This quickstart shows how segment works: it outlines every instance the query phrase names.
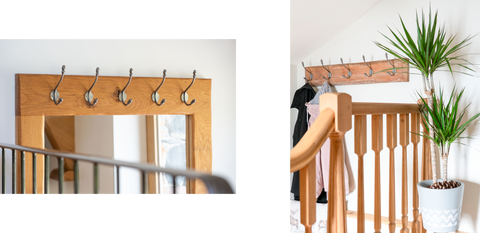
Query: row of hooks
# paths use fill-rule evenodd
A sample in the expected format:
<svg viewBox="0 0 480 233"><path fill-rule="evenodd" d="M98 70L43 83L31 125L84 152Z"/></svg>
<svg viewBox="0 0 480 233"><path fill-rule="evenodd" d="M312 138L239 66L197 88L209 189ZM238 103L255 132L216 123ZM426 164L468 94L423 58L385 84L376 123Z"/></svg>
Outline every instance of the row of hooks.
<svg viewBox="0 0 480 233"><path fill-rule="evenodd" d="M331 79L332 78L332 74L329 69L326 68L323 63L323 59L321 59L321 63L323 67L328 73L327 77L323 76L321 77L327 81ZM364 74L365 76L370 77L374 74L372 67L366 62L365 57L366 56L362 55L364 63L369 67L369 74L365 73ZM390 64L393 67L392 72L387 72L390 76L394 76L396 73L396 68L388 58L388 56L386 52L385 55L387 60ZM352 73L350 69L343 63L343 59L341 57L340 60L342 64L348 71L348 76L342 75L343 78L348 79L352 76ZM310 73L310 79L307 79L305 76L304 79L308 82L309 82L313 80L313 74L304 66L304 62L302 60L302 65L307 72Z"/></svg>
<svg viewBox="0 0 480 233"><path fill-rule="evenodd" d="M85 99L88 106L94 106L98 103L98 99L94 99L93 95L92 90L96 83L98 79L99 71L99 66L96 69L96 77L94 82L90 88L85 94ZM57 90L64 77L65 69L65 64L62 67L62 73L61 78L54 90L50 93L50 97L54 102L57 106L63 102L63 98L58 98L61 96ZM121 92L120 92L118 97L121 102L126 106L130 105L134 100L130 99L126 102L127 98L126 89L129 85L132 80L133 72L133 68L130 68L129 73L130 78L128 82ZM166 74L166 68L163 71L163 79L161 83L153 93L152 96L152 100L155 104L159 106L163 105L167 101L164 99L159 103L160 97L158 91L165 82ZM193 72L193 79L191 83L187 88L181 95L181 99L188 107L196 102L196 99L194 99L189 103L187 103L188 99L188 95L187 92L194 82L196 77L196 69Z"/></svg>

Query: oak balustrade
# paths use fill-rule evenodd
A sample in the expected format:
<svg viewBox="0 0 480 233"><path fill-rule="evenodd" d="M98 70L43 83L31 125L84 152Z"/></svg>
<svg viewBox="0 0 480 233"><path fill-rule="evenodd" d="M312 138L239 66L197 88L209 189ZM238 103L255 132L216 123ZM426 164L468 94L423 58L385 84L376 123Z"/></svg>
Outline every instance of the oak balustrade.
<svg viewBox="0 0 480 233"><path fill-rule="evenodd" d="M298 144L291 151L291 172L300 170L300 182L301 222L305 225L307 233L311 232L311 227L316 221L315 217L316 213L315 178L315 155L329 136L331 144L329 179L327 233L346 232L346 216L357 218L357 232L365 233L365 221L374 221L374 232L380 232L382 224L388 224L390 232L395 232L396 227L401 227L401 232L419 233L424 231L422 225L422 220L418 205L418 197L416 185L419 179L418 162L418 145L421 141L419 137L421 116L418 112L419 104L365 103L351 103L351 97L343 93L327 93L320 96L320 115ZM352 118L354 122L354 150L358 158L357 211L346 210L345 193L344 149L343 142L345 134L352 126ZM371 125L372 149L375 155L374 174L374 215L365 213L364 156L367 152L367 115L371 115ZM386 114L386 145L390 152L389 169L389 214L388 218L381 216L381 204L380 153L383 148L383 120ZM402 147L401 182L401 220L395 218L395 149L398 144ZM410 142L413 146L412 205L413 221L408 223L408 197L407 148ZM421 180L428 179L431 172L429 152L428 140L423 140ZM372 165L367 163L367 167Z"/></svg>

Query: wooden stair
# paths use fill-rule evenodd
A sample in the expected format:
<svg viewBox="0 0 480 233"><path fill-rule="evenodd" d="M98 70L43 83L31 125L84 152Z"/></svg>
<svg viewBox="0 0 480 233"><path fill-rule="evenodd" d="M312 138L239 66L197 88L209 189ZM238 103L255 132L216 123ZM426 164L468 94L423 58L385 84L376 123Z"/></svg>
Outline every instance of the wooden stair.
<svg viewBox="0 0 480 233"><path fill-rule="evenodd" d="M71 152L75 152L75 125L74 116L45 116L45 133L48 138L53 149L63 151ZM70 159L64 159L64 181L74 181L74 161ZM58 168L52 170L50 174L50 179L58 180Z"/></svg>

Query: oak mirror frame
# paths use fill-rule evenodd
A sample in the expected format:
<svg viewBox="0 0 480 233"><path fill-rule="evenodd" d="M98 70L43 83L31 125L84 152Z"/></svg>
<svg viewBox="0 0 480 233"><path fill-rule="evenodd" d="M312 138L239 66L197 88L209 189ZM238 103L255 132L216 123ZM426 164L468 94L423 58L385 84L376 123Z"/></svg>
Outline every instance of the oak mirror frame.
<svg viewBox="0 0 480 233"><path fill-rule="evenodd" d="M150 97L162 81L161 77L134 77L126 90L127 98L133 100L131 104L126 106L119 100L118 96L130 78L126 76L100 76L92 92L98 101L95 106L90 106L85 99L85 94L90 88L96 76L76 75L65 75L57 90L63 102L57 105L50 99L50 93L54 90L62 75L36 74L16 74L16 144L29 147L44 148L45 142L45 116L105 115L146 115L147 129L153 129L147 131L147 150L155 150L155 146L150 146L149 140L155 140L154 135L155 124L154 115L186 115L186 137L187 168L201 172L211 173L212 169L211 109L211 79L196 78L194 83L188 90L189 103L195 98L195 103L189 106L181 100L181 96L184 91L192 82L192 78L166 78L164 83L158 91L161 99L167 99L163 106L157 106ZM32 193L32 155L26 152L25 159L25 175L26 193ZM44 155L37 155L37 175L37 193L43 193L44 175ZM206 188L201 181L192 181L187 184L188 193L207 193ZM149 193L158 193L158 176L149 173ZM148 154L158 156L155 152L147 153L147 162L156 164L156 159ZM17 185L18 193L21 185ZM19 164L16 171L20 171Z"/></svg>

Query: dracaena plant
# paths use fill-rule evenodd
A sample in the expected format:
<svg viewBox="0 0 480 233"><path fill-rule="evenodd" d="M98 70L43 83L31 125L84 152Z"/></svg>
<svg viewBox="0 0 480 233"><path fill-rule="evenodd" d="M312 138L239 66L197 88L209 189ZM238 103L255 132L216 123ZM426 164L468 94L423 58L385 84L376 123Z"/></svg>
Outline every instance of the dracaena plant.
<svg viewBox="0 0 480 233"><path fill-rule="evenodd" d="M425 131L420 135L429 139L438 147L442 162L442 177L443 181L447 181L447 163L451 144L455 142L457 139L464 138L470 138L468 137L461 137L462 134L471 124L475 120L480 116L480 112L474 115L463 123L462 122L469 104L462 110L459 109L459 103L463 95L465 88L463 88L458 94L454 87L448 99L444 97L443 89L439 89L439 93L433 92L433 102L431 108L422 97L423 105L421 109L421 113L423 117L423 123L427 126ZM425 121L431 116L432 122ZM421 97L420 93L417 94Z"/></svg>
<svg viewBox="0 0 480 233"><path fill-rule="evenodd" d="M374 42L377 46L401 60L413 68L418 69L422 75L424 93L426 94L428 101L427 105L432 109L434 86L433 73L441 68L447 67L453 76L452 66L458 65L470 71L474 71L468 66L472 65L461 55L455 55L455 53L469 45L473 36L468 37L455 44L455 36L448 36L445 27L438 24L437 13L432 17L431 9L429 9L428 20L422 10L421 20L417 12L416 19L416 29L412 32L408 31L401 16L400 19L402 26L402 30L395 31L388 27L392 34L391 38L382 33L392 47L388 47L380 42ZM434 143L430 143L431 147L433 184L437 182L436 159L436 151L434 148ZM429 117L427 122L432 123L432 119ZM434 134L429 136L434 139ZM416 39L413 38L415 32Z"/></svg>

